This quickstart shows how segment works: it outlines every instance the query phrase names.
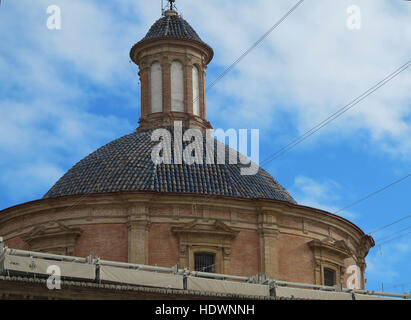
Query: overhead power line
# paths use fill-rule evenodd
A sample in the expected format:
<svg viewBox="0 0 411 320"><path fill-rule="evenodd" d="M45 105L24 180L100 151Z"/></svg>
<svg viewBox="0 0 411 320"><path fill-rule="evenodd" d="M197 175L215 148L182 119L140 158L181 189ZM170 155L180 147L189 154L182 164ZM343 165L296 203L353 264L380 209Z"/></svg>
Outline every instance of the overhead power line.
<svg viewBox="0 0 411 320"><path fill-rule="evenodd" d="M275 23L266 33L262 36L248 49L236 60L227 68L212 82L206 87L206 90L210 90L212 88L225 76L238 64L254 49L265 39L279 26L305 1L306 0L300 0L284 15L282 16L280 20ZM200 97L196 97L194 100L195 103Z"/></svg>
<svg viewBox="0 0 411 320"><path fill-rule="evenodd" d="M401 236L401 233L410 229L411 229L411 226L405 228L390 234L382 238L375 241L378 245L379 244L383 241L385 241L389 240L394 237L398 237Z"/></svg>
<svg viewBox="0 0 411 320"><path fill-rule="evenodd" d="M393 241L404 237L410 235L411 235L411 232L407 232L409 233L403 234L398 236L387 240L380 243L376 243L380 246L382 245Z"/></svg>
<svg viewBox="0 0 411 320"><path fill-rule="evenodd" d="M261 166L265 165L276 159L296 146L327 125L341 116L348 111L353 108L359 103L393 79L401 73L411 66L411 60L410 60L385 78L372 87L366 91L361 95L343 107L323 121L312 128L296 139L291 142L287 145L261 162Z"/></svg>
<svg viewBox="0 0 411 320"><path fill-rule="evenodd" d="M408 219L411 218L411 214L409 215L408 215L400 219L388 224L381 227L368 233L369 235L374 234L391 226Z"/></svg>
<svg viewBox="0 0 411 320"><path fill-rule="evenodd" d="M345 206L342 208L334 212L334 214L337 214L360 203L378 194L395 185L405 180L411 176L411 174L409 174L404 177L393 182L381 188L354 202Z"/></svg>

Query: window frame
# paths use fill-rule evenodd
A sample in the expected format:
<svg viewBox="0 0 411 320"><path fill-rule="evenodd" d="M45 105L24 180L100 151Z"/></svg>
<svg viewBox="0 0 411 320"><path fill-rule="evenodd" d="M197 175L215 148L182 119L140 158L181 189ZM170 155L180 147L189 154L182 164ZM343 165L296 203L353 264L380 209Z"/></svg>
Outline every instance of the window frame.
<svg viewBox="0 0 411 320"><path fill-rule="evenodd" d="M163 105L163 68L160 62L156 60L151 63L150 68L150 113L153 114L158 113L162 113L164 108ZM156 67L159 66L159 73L160 79L157 79L157 83L158 87L154 87L154 82L153 75L156 71L154 68ZM154 95L155 97L157 93L159 96L159 105L156 107L160 107L159 110L154 110Z"/></svg>
<svg viewBox="0 0 411 320"><path fill-rule="evenodd" d="M337 283L337 270L328 266L324 266L322 269L322 271L323 285L328 286L335 286ZM330 275L332 272L333 278L333 284L331 285L327 284L326 281L326 272L330 272Z"/></svg>
<svg viewBox="0 0 411 320"><path fill-rule="evenodd" d="M186 112L185 97L186 92L185 91L185 68L183 63L180 60L176 59L171 62L170 71L170 79L171 83L170 92L170 104L171 112L178 112L182 113ZM179 71L181 77L177 80L177 75L174 73L178 70L173 67L177 65L179 67L178 71ZM181 89L180 93L178 89ZM176 101L178 102L176 105Z"/></svg>
<svg viewBox="0 0 411 320"><path fill-rule="evenodd" d="M212 273L216 273L216 255L214 252L202 251L198 251L193 254L194 266L194 270L196 271ZM197 259L199 256L203 256L203 257L207 256L212 257L212 264L207 265L209 266L203 267L203 269L203 270L198 270L197 267ZM212 270L207 270L210 266ZM204 269L206 268L207 268L205 271Z"/></svg>

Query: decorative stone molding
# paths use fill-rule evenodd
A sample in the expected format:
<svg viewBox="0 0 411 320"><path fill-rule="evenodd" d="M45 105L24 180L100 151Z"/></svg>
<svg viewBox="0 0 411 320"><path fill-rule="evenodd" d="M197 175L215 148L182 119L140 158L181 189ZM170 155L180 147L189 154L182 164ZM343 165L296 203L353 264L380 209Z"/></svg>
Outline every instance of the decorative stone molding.
<svg viewBox="0 0 411 320"><path fill-rule="evenodd" d="M254 266L240 275L251 276L257 273L266 273L273 278L292 281L295 277L294 273L283 268L281 261L290 260L298 261L299 257L293 253L297 247L292 241L294 236L299 239L298 247L307 257L297 269L305 275L303 282L312 283L321 282L321 259L314 260L313 250L307 245L300 246L302 242L307 243L315 238L320 239L327 238L330 229L337 239L343 239L354 255L344 261L345 265L338 266L342 275L343 268L353 264L358 265L364 275L365 265L364 256L373 245L372 238L368 238L357 226L345 219L320 210L274 200L237 199L219 196L214 197L205 205L203 195L172 194L149 192L126 192L117 194L91 194L81 202L81 207L76 207L82 195L49 199L41 199L0 211L0 233L9 247L19 249L27 249L21 238L32 232L34 226L46 225L50 221L57 221L71 228L80 228L84 232L77 239L75 252L79 251L88 253L95 251L91 244L81 241L82 236L88 237L93 225L115 224L128 226L129 247L122 262L146 263L148 252L147 246L151 223L182 227L186 223L198 218L195 233L203 224L211 228L216 219L232 227L229 213L232 208L238 213L235 230L241 230L241 234L231 239L226 247L221 241L216 245L209 240L203 242L199 248L211 252L217 251L221 258L220 264L225 268L224 273L239 274L248 263L238 256L238 250L246 249L249 253L246 258L255 262ZM194 238L194 244L190 247L185 237L180 234L183 241L179 242L169 261L152 260L148 262L164 266L171 266L180 261L181 266L188 266L193 253L199 240ZM192 216L191 203L198 203L197 216ZM93 214L92 220L88 221L90 208L99 208ZM173 208L179 208L178 220L174 219ZM306 234L301 230L301 218L304 218ZM225 257L229 259L229 264L223 262L223 249ZM252 241L253 252L247 242L248 238ZM278 251L279 246L291 249ZM171 245L175 245L176 239L170 239ZM208 239L214 237L209 231ZM75 208L68 212L68 207ZM114 249L107 247L107 252ZM156 211L151 208L161 208ZM239 247L237 241L242 243Z"/></svg>
<svg viewBox="0 0 411 320"><path fill-rule="evenodd" d="M324 269L328 268L335 271L337 284L342 283L344 278L345 268L344 260L352 256L353 254L348 246L344 240L339 240L337 241L329 237L327 237L321 240L313 240L308 243L309 248L311 249L314 255L315 269L314 268L315 278L315 283L317 284L324 285Z"/></svg>
<svg viewBox="0 0 411 320"><path fill-rule="evenodd" d="M79 228L70 227L60 222L51 222L46 224L34 227L33 230L21 238L29 245L30 250L65 255L74 255L76 240L82 234L82 230Z"/></svg>
<svg viewBox="0 0 411 320"><path fill-rule="evenodd" d="M360 244L357 251L358 251L358 265L361 271L362 275L361 280L362 278L362 285L364 289L365 287L366 282L365 277L365 273L366 265L365 258L367 255L371 247L375 245L374 239L370 236L365 234L361 239Z"/></svg>
<svg viewBox="0 0 411 320"><path fill-rule="evenodd" d="M173 206L173 219L178 220L179 220L180 211L179 207L175 206Z"/></svg>
<svg viewBox="0 0 411 320"><path fill-rule="evenodd" d="M232 208L231 207L230 214L230 220L232 221L229 221L233 224L237 224L236 223L238 219L238 215L236 210Z"/></svg>
<svg viewBox="0 0 411 320"><path fill-rule="evenodd" d="M209 209L207 208L203 208L203 212L202 216L204 221L207 222L208 222L209 218Z"/></svg>
<svg viewBox="0 0 411 320"><path fill-rule="evenodd" d="M216 273L225 273L229 271L229 266L231 251L231 240L237 236L239 232L231 228L222 222L217 220L212 224L201 223L199 219L192 222L172 228L172 233L176 235L179 239L180 255L179 262L181 266L194 270L194 254L202 252L211 253L215 254L216 260Z"/></svg>

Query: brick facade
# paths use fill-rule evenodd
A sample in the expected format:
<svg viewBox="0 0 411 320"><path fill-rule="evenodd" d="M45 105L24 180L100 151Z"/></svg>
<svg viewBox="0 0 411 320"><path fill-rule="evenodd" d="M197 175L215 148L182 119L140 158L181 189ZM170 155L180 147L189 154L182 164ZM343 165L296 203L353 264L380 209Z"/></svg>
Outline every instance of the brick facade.
<svg viewBox="0 0 411 320"><path fill-rule="evenodd" d="M253 276L259 272L279 280L320 284L322 280L316 272L326 265L333 265L340 273L341 281L347 280L344 269L355 263L362 271L362 279L365 271L365 256L374 241L350 222L338 216L319 210L277 200L250 200L216 196L206 202L201 195L135 193L99 194L90 195L80 201L81 196L73 196L35 201L0 211L0 235L4 237L7 246L18 249L32 249L24 240L29 235L32 242L38 237L51 241L54 247L64 247L67 234L75 231L74 255L84 257L92 253L103 259L170 267L179 263L181 268L192 266L192 253L196 250L213 250L218 253L221 265L219 272L244 276ZM43 226L41 233L32 233L38 226ZM47 223L38 217L45 217L54 223ZM318 249L324 257L318 258ZM314 248L311 241L317 241Z"/></svg>

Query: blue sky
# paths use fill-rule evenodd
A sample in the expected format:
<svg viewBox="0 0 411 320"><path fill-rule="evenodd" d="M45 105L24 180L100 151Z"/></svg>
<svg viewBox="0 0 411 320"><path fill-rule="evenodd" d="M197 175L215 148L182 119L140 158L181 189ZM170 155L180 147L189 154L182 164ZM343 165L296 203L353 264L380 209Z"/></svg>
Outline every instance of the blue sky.
<svg viewBox="0 0 411 320"><path fill-rule="evenodd" d="M142 38L160 14L160 1L120 0L115 1L79 0L4 0L0 9L0 209L39 198L75 163L99 147L135 129L139 118L140 97L136 65L130 63L128 54L132 45ZM208 118L215 128L260 128L260 160L264 159L362 93L397 68L411 59L411 2L386 0L308 0L208 93ZM294 197L299 203L334 211L409 173L411 160L411 70L407 70L343 116L288 153L264 166ZM183 16L215 51L215 57L208 69L207 82L211 82L276 22L296 1L287 0L225 1L197 1L179 0L176 4ZM367 260L367 289L380 289L382 282L388 291L411 290L411 235L371 250ZM341 214L368 232L409 214L411 178ZM52 4L60 5L62 12L62 30L47 30L47 7ZM362 28L353 32L346 27L347 7L354 4L361 8ZM411 219L375 234L375 239L379 240L411 225Z"/></svg>

